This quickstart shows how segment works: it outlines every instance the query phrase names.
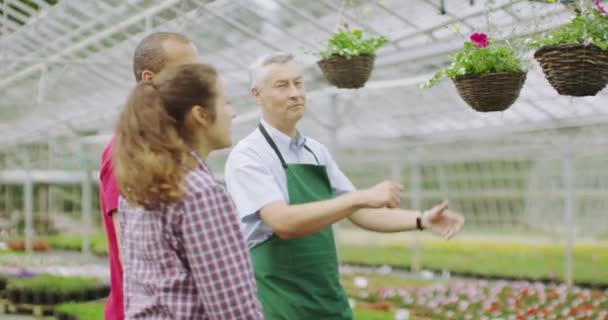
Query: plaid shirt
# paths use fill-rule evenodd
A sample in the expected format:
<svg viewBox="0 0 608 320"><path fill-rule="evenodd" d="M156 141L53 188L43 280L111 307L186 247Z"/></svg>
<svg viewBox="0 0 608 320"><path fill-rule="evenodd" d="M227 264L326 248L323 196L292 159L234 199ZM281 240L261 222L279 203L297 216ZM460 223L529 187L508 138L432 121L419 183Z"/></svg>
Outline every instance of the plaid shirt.
<svg viewBox="0 0 608 320"><path fill-rule="evenodd" d="M196 154L199 166L185 177L185 195L180 202L164 205L159 210L146 210L140 207L132 207L121 197L119 211L121 216L120 245L124 275L125 319L199 319L208 320L251 319L263 319L262 309L258 301L250 256L239 226L238 218L233 202L224 187L217 182L209 169Z"/></svg>

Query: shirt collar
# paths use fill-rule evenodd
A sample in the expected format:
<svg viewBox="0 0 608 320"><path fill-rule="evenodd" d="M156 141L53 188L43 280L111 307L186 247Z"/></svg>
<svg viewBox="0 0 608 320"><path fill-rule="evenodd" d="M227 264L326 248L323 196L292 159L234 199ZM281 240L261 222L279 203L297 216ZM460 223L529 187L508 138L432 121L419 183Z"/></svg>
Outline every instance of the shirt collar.
<svg viewBox="0 0 608 320"><path fill-rule="evenodd" d="M205 171L206 172L212 174L212 172L207 165L204 160L201 156L197 151L191 150L190 152L191 154L196 160L198 164L198 167Z"/></svg>
<svg viewBox="0 0 608 320"><path fill-rule="evenodd" d="M290 146L294 146L300 149L305 145L306 141L306 137L296 130L296 137L292 139L291 137L280 131L268 123L263 119L260 120L261 124L266 130L277 146L283 150L289 150Z"/></svg>

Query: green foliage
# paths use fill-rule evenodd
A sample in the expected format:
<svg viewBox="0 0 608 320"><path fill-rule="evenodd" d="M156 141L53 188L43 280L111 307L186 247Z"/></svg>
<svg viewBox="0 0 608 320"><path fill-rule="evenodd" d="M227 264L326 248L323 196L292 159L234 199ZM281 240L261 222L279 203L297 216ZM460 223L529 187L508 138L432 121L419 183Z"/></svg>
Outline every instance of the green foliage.
<svg viewBox="0 0 608 320"><path fill-rule="evenodd" d="M348 58L361 55L374 55L377 50L389 41L383 36L364 38L361 29L355 29L351 30L341 29L336 32L328 39L328 43L326 49L320 53L322 58L328 58L332 56L340 56Z"/></svg>
<svg viewBox="0 0 608 320"><path fill-rule="evenodd" d="M46 238L50 244L52 249L57 250L78 251L82 251L82 238L79 236L71 236L57 235ZM101 234L93 234L90 238L90 244L92 252L97 255L108 255L108 250L107 243L105 235Z"/></svg>
<svg viewBox="0 0 608 320"><path fill-rule="evenodd" d="M40 275L32 278L8 278L7 289L8 290L14 289L21 290L27 289L35 291L71 292L78 292L89 289L94 289L100 286L101 283L99 279L94 278L76 277L66 277L47 275Z"/></svg>
<svg viewBox="0 0 608 320"><path fill-rule="evenodd" d="M476 75L489 73L512 72L517 72L522 70L523 66L523 61L509 45L491 46L483 48L476 48L472 42L464 42L464 49L455 56L452 64L446 68L440 70L428 81L421 86L424 88L431 88L444 78L453 78L464 75Z"/></svg>
<svg viewBox="0 0 608 320"><path fill-rule="evenodd" d="M598 9L590 9L583 12L577 13L570 22L566 23L551 31L548 35L539 37L535 39L528 39L527 44L533 48L538 48L561 45L572 44L579 44L586 45L593 44L604 50L608 50L608 15L602 14Z"/></svg>
<svg viewBox="0 0 608 320"><path fill-rule="evenodd" d="M353 310L354 318L358 320L392 320L395 318L394 317L393 313L387 312L370 310L359 308L354 308Z"/></svg>
<svg viewBox="0 0 608 320"><path fill-rule="evenodd" d="M100 301L93 301L95 302L75 303L66 303L55 306L55 312L58 313L70 314L76 317L76 319L82 320L95 319L103 319L104 313L104 302Z"/></svg>
<svg viewBox="0 0 608 320"><path fill-rule="evenodd" d="M566 258L563 246L558 244L522 243L509 243L494 241L477 241L453 240L448 242L444 241L422 241L421 246L421 267L436 270L447 270L481 276L520 277L530 279L553 278L562 280ZM392 246L363 246L341 245L339 249L340 258L342 263L350 264L391 265L401 267L409 267L413 258L409 243ZM604 244L574 245L573 277L575 282L583 283L608 284L608 247Z"/></svg>

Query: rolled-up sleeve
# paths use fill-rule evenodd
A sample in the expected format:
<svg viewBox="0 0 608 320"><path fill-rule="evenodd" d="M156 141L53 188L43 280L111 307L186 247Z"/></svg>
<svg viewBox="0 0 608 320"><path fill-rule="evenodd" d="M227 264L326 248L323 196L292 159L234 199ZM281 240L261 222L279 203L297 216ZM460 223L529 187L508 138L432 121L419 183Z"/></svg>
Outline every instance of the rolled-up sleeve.
<svg viewBox="0 0 608 320"><path fill-rule="evenodd" d="M215 320L228 319L262 319L262 310L257 298L257 292L248 249L240 229L233 203L226 191L220 185L206 188L188 196L185 202L185 213L182 223L182 231L186 256L199 293L202 297L204 307L209 319Z"/></svg>
<svg viewBox="0 0 608 320"><path fill-rule="evenodd" d="M249 223L260 220L259 214L259 210L268 204L275 201L288 201L279 186L275 178L266 166L261 159L256 159L254 155L247 154L240 151L236 151L231 153L226 163L225 172L225 180L228 191L235 201L238 212L242 222Z"/></svg>

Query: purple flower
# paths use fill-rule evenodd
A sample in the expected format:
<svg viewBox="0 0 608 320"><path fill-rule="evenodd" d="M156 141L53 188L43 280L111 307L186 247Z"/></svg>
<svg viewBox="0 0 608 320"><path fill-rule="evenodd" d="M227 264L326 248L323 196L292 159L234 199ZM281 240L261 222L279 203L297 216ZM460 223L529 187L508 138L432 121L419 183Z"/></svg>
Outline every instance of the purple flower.
<svg viewBox="0 0 608 320"><path fill-rule="evenodd" d="M605 8L603 8L600 4L600 0L594 0L594 4L599 11L603 14L608 14L608 13Z"/></svg>
<svg viewBox="0 0 608 320"><path fill-rule="evenodd" d="M483 33L475 33L470 36L471 43L472 42L475 46L477 48L484 48L488 46L489 44L487 35Z"/></svg>
<svg viewBox="0 0 608 320"><path fill-rule="evenodd" d="M35 276L37 274L26 270L21 270L20 272L15 274L14 276L18 278L31 278Z"/></svg>

